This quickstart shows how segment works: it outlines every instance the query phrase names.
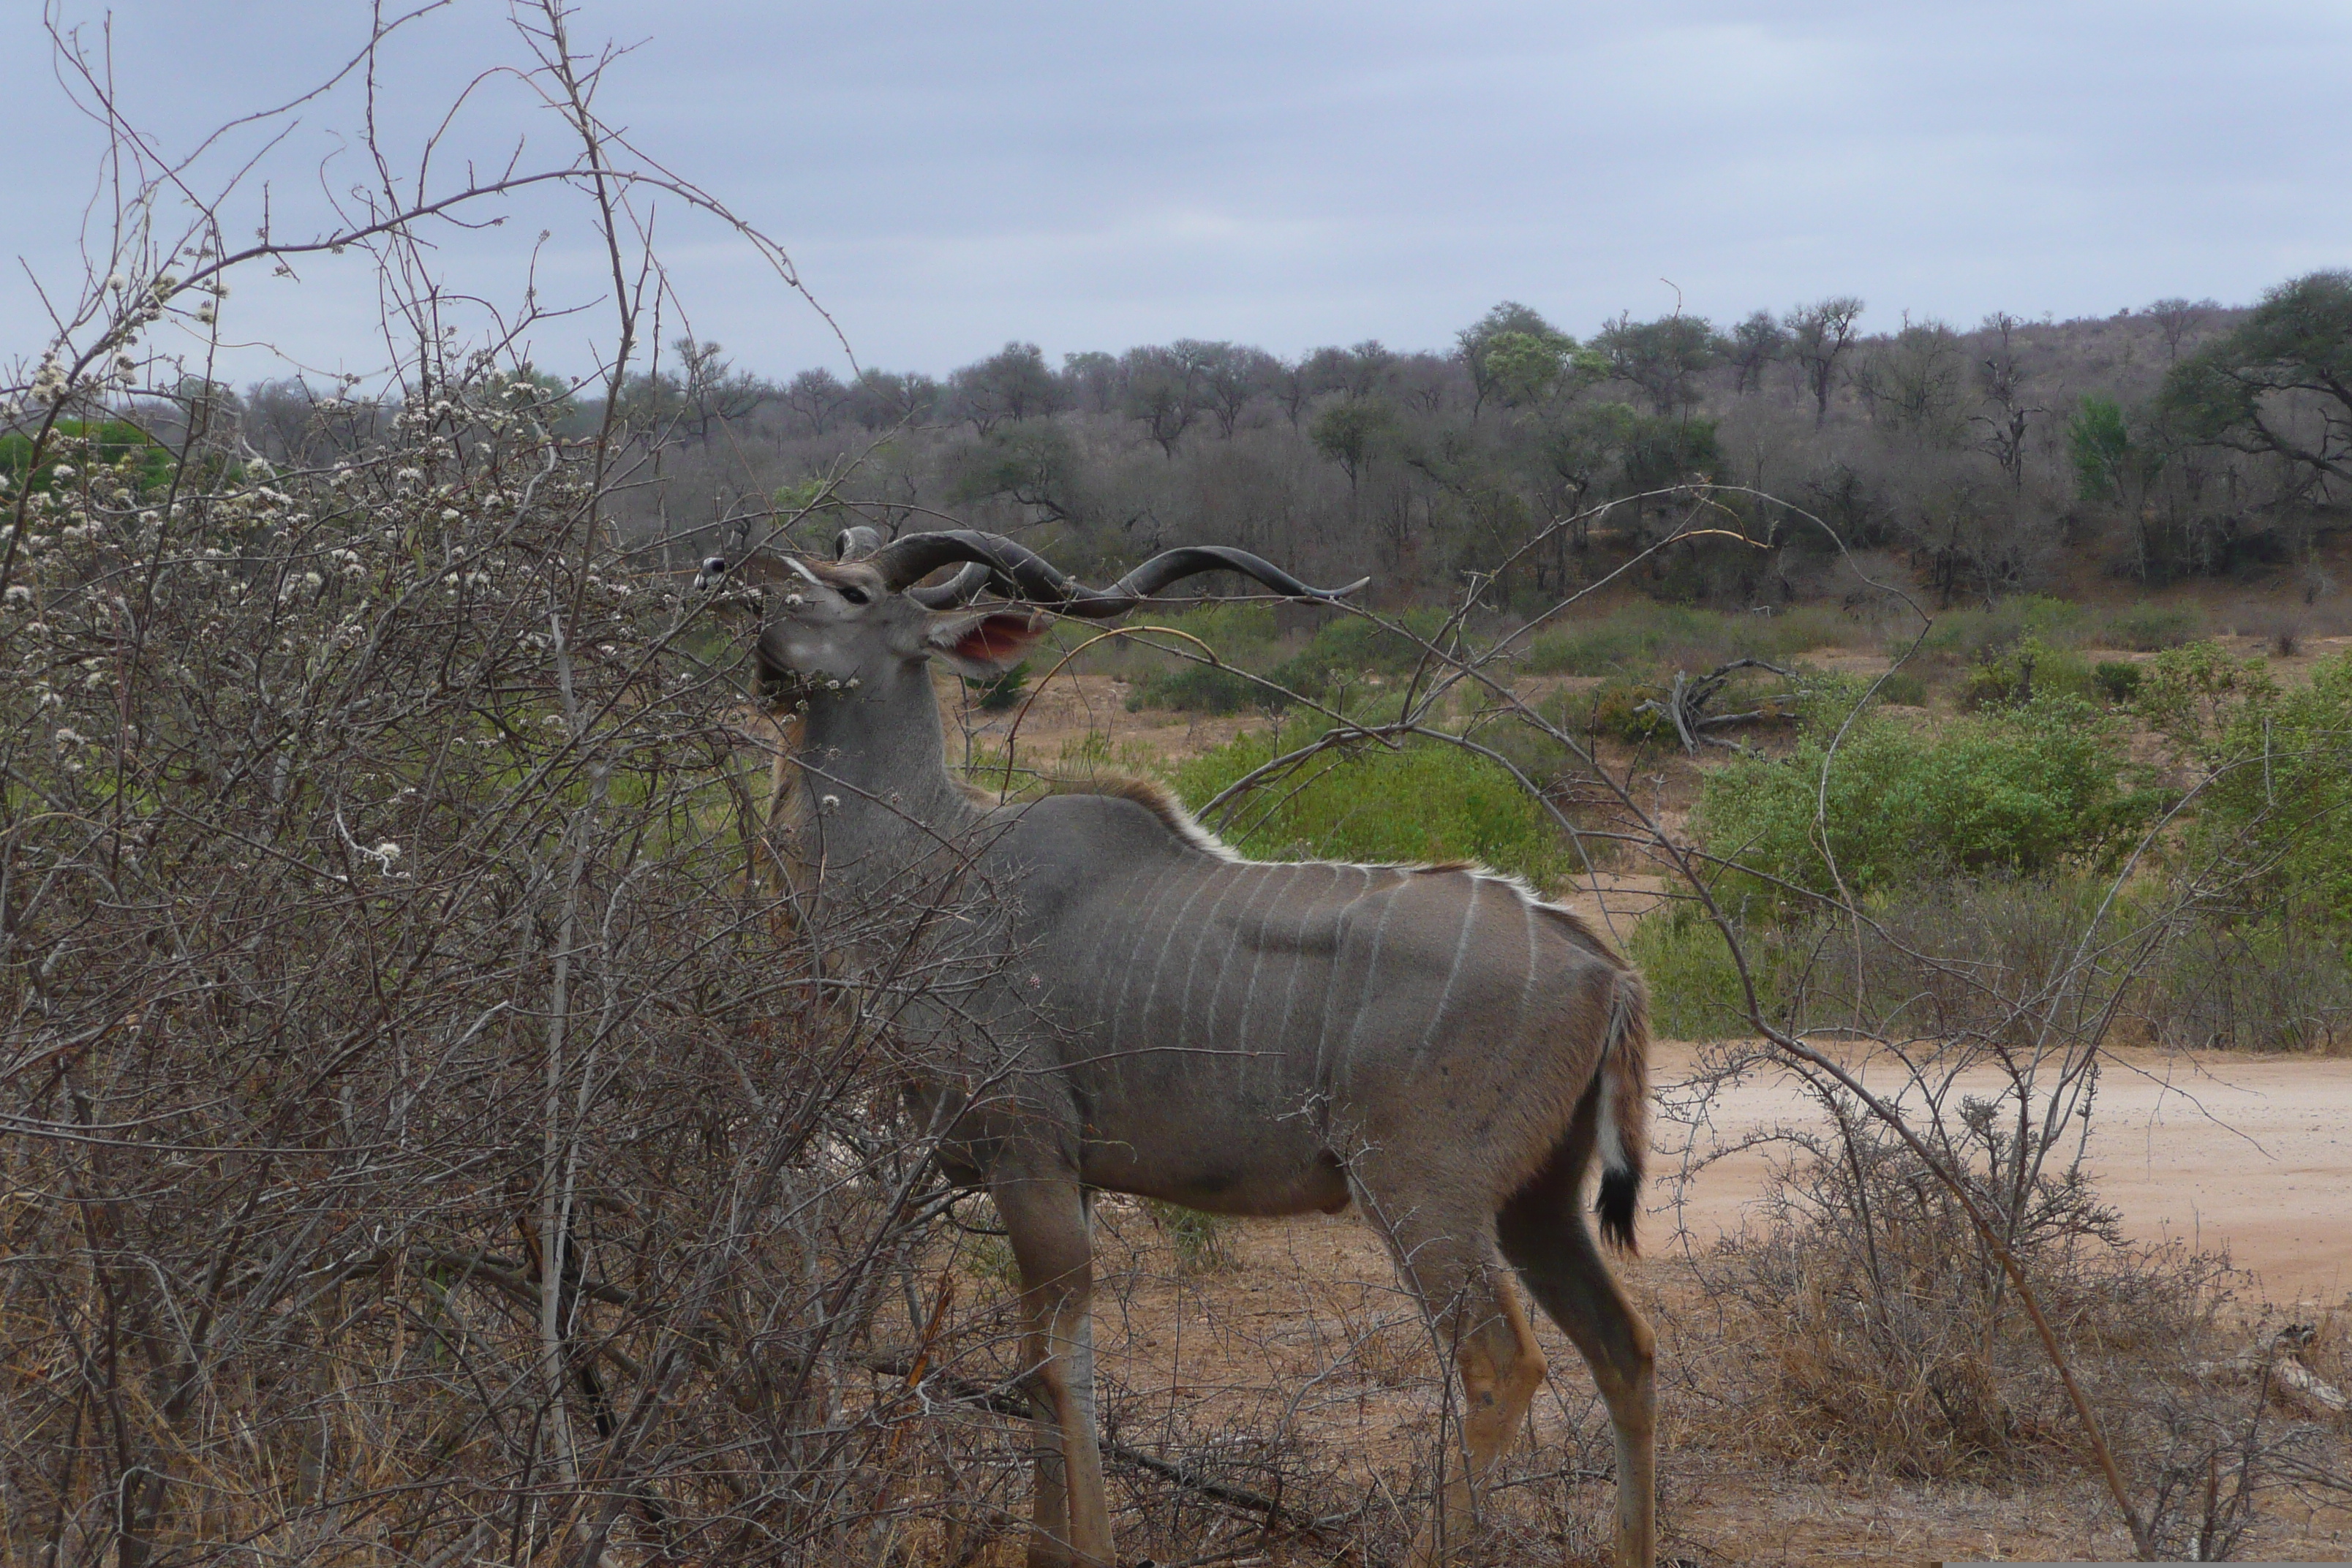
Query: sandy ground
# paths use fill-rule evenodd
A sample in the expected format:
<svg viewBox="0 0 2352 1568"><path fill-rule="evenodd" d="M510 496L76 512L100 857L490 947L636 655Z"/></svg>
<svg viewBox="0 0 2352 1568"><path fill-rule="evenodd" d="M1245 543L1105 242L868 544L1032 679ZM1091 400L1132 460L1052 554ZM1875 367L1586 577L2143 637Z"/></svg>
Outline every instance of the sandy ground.
<svg viewBox="0 0 2352 1568"><path fill-rule="evenodd" d="M2179 1238L2202 1248L2226 1247L2236 1265L2257 1275L2262 1293L2275 1302L2335 1307L2352 1298L2352 1059L2126 1051L2119 1052L2100 1084L2087 1161L2102 1198L2121 1211L2126 1234L2141 1242ZM1759 1073L1717 1094L1703 1132L1662 1116L1657 1130L1661 1173L1716 1153L1775 1125L1821 1125L1825 1120L1786 1074ZM1682 1194L1682 1219L1701 1245L1737 1226L1768 1177L1773 1151L1759 1147L1722 1155L1690 1175ZM1654 1051L1654 1076L1669 1102L1699 1065L1696 1047L1661 1042ZM1669 1182L1661 1182L1650 1234L1666 1235L1675 1224ZM1999 1080L1989 1071L1961 1075L1959 1090L1991 1094Z"/></svg>

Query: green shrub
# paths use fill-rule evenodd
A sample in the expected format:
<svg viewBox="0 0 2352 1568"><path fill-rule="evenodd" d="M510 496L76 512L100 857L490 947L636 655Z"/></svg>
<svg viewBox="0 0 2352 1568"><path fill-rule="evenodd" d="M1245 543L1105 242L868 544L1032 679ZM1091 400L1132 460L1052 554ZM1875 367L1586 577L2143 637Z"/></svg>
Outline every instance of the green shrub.
<svg viewBox="0 0 2352 1568"><path fill-rule="evenodd" d="M1602 676L1675 664L1698 672L1745 656L1779 662L1815 648L1843 643L1853 632L1851 622L1825 606L1802 606L1775 615L1718 612L1642 602L1624 605L1591 620L1576 620L1538 634L1528 641L1524 655L1525 667L1533 673Z"/></svg>
<svg viewBox="0 0 2352 1568"><path fill-rule="evenodd" d="M2117 705L2129 705L2140 689L2143 675L2137 664L2126 661L2100 661L2093 669L2093 679L2099 690L2111 702Z"/></svg>
<svg viewBox="0 0 2352 1568"><path fill-rule="evenodd" d="M2189 848L2198 862L2226 861L2243 879L2248 907L2296 915L2334 930L2340 944L2352 928L2352 650L2318 662L2308 687L2284 689L2270 681L2259 660L2244 667L2213 703L2198 757L2212 776L2200 802Z"/></svg>
<svg viewBox="0 0 2352 1568"><path fill-rule="evenodd" d="M1315 701L1324 701L1349 685L1348 673L1339 670L1310 649L1283 660L1265 672L1267 679L1282 688Z"/></svg>
<svg viewBox="0 0 2352 1568"><path fill-rule="evenodd" d="M1229 668L1189 661L1146 674L1132 685L1127 705L1130 711L1154 707L1187 712L1223 715L1283 705L1281 695Z"/></svg>
<svg viewBox="0 0 2352 1568"><path fill-rule="evenodd" d="M1574 869L1570 852L1550 816L1503 766L1438 741L1415 741L1397 750L1367 745L1351 754L1326 751L1290 773L1270 780L1237 804L1226 821L1213 823L1244 854L1261 858L1328 858L1370 862L1420 862L1471 859L1544 886L1562 880ZM1276 731L1253 732L1179 765L1173 782L1181 799L1196 808L1273 756L1309 742L1319 727L1295 721Z"/></svg>
<svg viewBox="0 0 2352 1568"><path fill-rule="evenodd" d="M985 712L999 712L1009 710L1018 705L1024 698L1031 670L1029 661L1024 660L991 678L985 679L964 678L964 684L977 707Z"/></svg>
<svg viewBox="0 0 2352 1568"><path fill-rule="evenodd" d="M1251 600L1205 603L1171 616L1157 617L1160 623L1202 642L1217 651L1221 658L1235 658L1273 646L1277 637L1274 608L1270 604Z"/></svg>
<svg viewBox="0 0 2352 1568"><path fill-rule="evenodd" d="M1276 685L1319 701L1405 675L1418 665L1425 653L1417 638L1434 641L1446 625L1446 612L1433 608L1411 610L1396 618L1406 633L1392 632L1362 616L1340 616L1324 624L1299 651L1279 659L1272 607L1255 604L1210 605L1164 621L1166 627L1198 638L1215 651L1228 669L1184 659L1147 668L1134 678L1129 708L1160 707L1183 711L1225 714L1286 707L1287 699L1235 671L1261 671ZM1146 652L1144 658L1160 659L1173 657Z"/></svg>
<svg viewBox="0 0 2352 1568"><path fill-rule="evenodd" d="M1922 732L1866 714L1854 721L1832 759L1826 745L1832 725L1816 721L1790 756L1738 758L1706 775L1693 821L1710 850L1760 876L1732 878L1734 895L1783 915L1804 901L1790 888L1832 897L1838 888L1819 837L1823 835L1848 892L1861 896L1938 875L2038 872L2075 861L2099 859L2136 833L2160 804L2128 763L2116 721L2074 696L2040 696L2021 707L1990 712ZM1817 829L1817 804L1826 771L1826 798Z"/></svg>
<svg viewBox="0 0 2352 1568"><path fill-rule="evenodd" d="M1664 698L1664 688L1611 679L1583 694L1569 693L1565 700L1566 726L1587 734L1601 735L1636 744L1676 738L1670 721L1654 710L1644 710L1641 704Z"/></svg>
<svg viewBox="0 0 2352 1568"><path fill-rule="evenodd" d="M1239 1259L1234 1245L1239 1226L1235 1218L1192 1209L1172 1203L1146 1199L1143 1207L1171 1242L1181 1272L1188 1277L1226 1273L1238 1267Z"/></svg>
<svg viewBox="0 0 2352 1568"><path fill-rule="evenodd" d="M1662 605L1643 604L1621 607L1593 621L1576 621L1539 634L1527 646L1526 667L1534 673L1601 676L1654 664L1670 645L1694 646L1714 640L1720 617L1698 610Z"/></svg>
<svg viewBox="0 0 2352 1568"><path fill-rule="evenodd" d="M2045 695L2063 695L2087 699L2098 689L2090 666L2077 652L2053 647L2031 633L2008 650L1991 655L1970 670L1962 689L1961 705L1969 710L2016 707Z"/></svg>
<svg viewBox="0 0 2352 1568"><path fill-rule="evenodd" d="M1930 690L1924 678L1910 670L1898 668L1891 671L1877 685L1877 700L1882 703L1907 706L1926 706Z"/></svg>
<svg viewBox="0 0 2352 1568"><path fill-rule="evenodd" d="M2241 662L2217 643L2201 641L2162 652L2144 665L2133 708L2147 725L2169 741L2186 760L2208 761L2236 715L2251 704L2266 704L2277 692L2264 662L2258 658Z"/></svg>
<svg viewBox="0 0 2352 1568"><path fill-rule="evenodd" d="M2202 626L2203 616L2189 606L2169 606L2140 603L2109 616L2102 631L2102 638L2113 646L2135 651L2154 652L2179 647L2196 639Z"/></svg>
<svg viewBox="0 0 2352 1568"><path fill-rule="evenodd" d="M1937 616L1920 642L1922 651L1979 662L2011 649L2031 637L2050 647L2071 647L2080 642L2086 616L2080 605L2042 595L2023 595L2002 600L1987 609L1955 609ZM1890 651L1908 650L1916 633L1893 637Z"/></svg>
<svg viewBox="0 0 2352 1568"><path fill-rule="evenodd" d="M1679 902L1643 918L1634 928L1628 943L1628 956L1641 971L1650 989L1652 1029L1662 1037L1699 1042L1744 1037L1753 1032L1738 971L1721 930L1695 905ZM1764 944L1742 939L1769 1016L1776 1005L1762 956Z"/></svg>
<svg viewBox="0 0 2352 1568"><path fill-rule="evenodd" d="M92 422L65 418L58 421L40 468L26 478L34 444L30 436L13 432L0 436L0 474L12 481L24 481L35 491L52 488L56 466L62 460L85 469L94 463L112 467L130 458L136 486L142 490L166 482L173 468L173 454L136 425L127 421Z"/></svg>
<svg viewBox="0 0 2352 1568"><path fill-rule="evenodd" d="M1369 672L1390 676L1407 675L1426 657L1422 643L1437 641L1447 622L1446 612L1432 607L1410 610L1393 618L1408 636L1390 631L1363 617L1341 615L1328 621L1317 630L1300 658L1340 673Z"/></svg>

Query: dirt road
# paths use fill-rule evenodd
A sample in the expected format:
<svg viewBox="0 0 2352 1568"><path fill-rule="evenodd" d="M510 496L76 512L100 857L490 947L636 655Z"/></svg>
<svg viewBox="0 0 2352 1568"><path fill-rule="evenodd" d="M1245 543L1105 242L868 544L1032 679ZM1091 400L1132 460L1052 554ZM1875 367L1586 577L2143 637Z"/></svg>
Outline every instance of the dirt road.
<svg viewBox="0 0 2352 1568"><path fill-rule="evenodd" d="M2126 1234L2140 1241L2179 1237L2202 1247L2226 1247L2237 1266L2258 1274L2263 1292L2273 1300L2336 1307L2352 1294L2352 1059L2123 1051L2102 1079L2088 1157L2101 1196L2122 1213ZM1776 1124L1820 1123L1822 1117L1785 1078L1760 1074L1720 1094L1697 1150L1721 1149ZM1686 1224L1702 1242L1737 1226L1767 1179L1773 1153L1759 1148L1727 1156L1692 1177L1685 1201ZM1667 1042L1654 1047L1654 1075L1669 1099L1697 1065L1696 1047ZM1678 1165L1688 1129L1663 1118L1657 1131L1662 1174ZM1674 1220L1661 1211L1643 1228L1662 1237ZM1980 1084L1964 1076L1961 1088L1991 1092L1996 1080L1988 1073Z"/></svg>

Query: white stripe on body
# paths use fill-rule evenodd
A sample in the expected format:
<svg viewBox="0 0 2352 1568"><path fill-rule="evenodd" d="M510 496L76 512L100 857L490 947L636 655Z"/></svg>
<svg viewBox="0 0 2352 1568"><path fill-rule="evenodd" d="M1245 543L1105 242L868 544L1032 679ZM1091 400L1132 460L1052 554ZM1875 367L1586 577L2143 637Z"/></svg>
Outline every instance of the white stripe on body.
<svg viewBox="0 0 2352 1568"><path fill-rule="evenodd" d="M1347 940L1351 931L1350 914L1356 905L1370 893L1371 868L1356 866L1334 869L1354 869L1363 874L1365 884L1354 897L1342 902L1335 911L1333 947L1320 1015L1315 1058L1314 1084L1319 1089L1330 1083L1327 1048L1332 1005L1332 995L1341 970Z"/></svg>
<svg viewBox="0 0 2352 1568"><path fill-rule="evenodd" d="M1255 941L1256 949L1240 1013L1229 1044L1234 1051L1251 1054L1237 1057L1245 1081L1255 1056L1247 1033L1247 1018L1257 970L1262 963L1267 909L1280 900L1275 894L1278 884L1276 876L1242 873L1251 880L1251 893L1235 915L1233 932L1204 1007L1204 1028L1213 1045L1219 1038L1219 1003L1236 965L1236 955L1253 911L1258 913Z"/></svg>
<svg viewBox="0 0 2352 1568"><path fill-rule="evenodd" d="M1276 1037L1286 1042L1290 1039L1289 1027L1295 1002L1297 982L1305 962L1303 948L1306 931L1318 901L1318 894L1311 889L1302 904L1286 963L1287 970L1281 1013L1276 1029ZM1324 887L1336 889L1337 879L1335 876L1325 879ZM1307 863L1291 863L1300 872L1310 868ZM1320 1089L1319 1076L1311 1081L1313 1087Z"/></svg>
<svg viewBox="0 0 2352 1568"><path fill-rule="evenodd" d="M1452 963L1430 1022L1419 1046L1419 1055L1426 1056L1435 1039L1469 947L1471 933L1475 924L1481 882L1474 879L1471 885Z"/></svg>
<svg viewBox="0 0 2352 1568"><path fill-rule="evenodd" d="M1127 959L1119 968L1119 983L1117 999L1108 1011L1109 1033L1104 1047L1106 1055L1117 1049L1128 1013L1127 1001L1139 961L1140 947L1150 933L1151 919L1163 900L1169 885L1178 880L1181 873L1193 868L1188 862L1178 861L1162 872L1135 919ZM1106 927L1114 927L1116 922L1106 921Z"/></svg>
<svg viewBox="0 0 2352 1568"><path fill-rule="evenodd" d="M1267 936L1275 914L1287 900L1297 874L1293 868L1286 881L1281 883L1281 895L1268 900L1261 911L1255 944L1255 953L1236 1028L1237 1044L1245 1049L1251 1037L1249 1026L1257 983L1265 960ZM1270 889L1276 886L1276 879L1270 874L1264 879Z"/></svg>
<svg viewBox="0 0 2352 1568"><path fill-rule="evenodd" d="M1340 1069L1343 1075L1353 1060L1364 1017L1374 986L1380 976L1380 957L1390 919L1403 891L1412 885L1414 873L1398 873L1398 879L1391 887L1373 931L1370 950L1365 963L1365 973L1352 1016Z"/></svg>
<svg viewBox="0 0 2352 1568"><path fill-rule="evenodd" d="M1153 968L1151 983L1137 1016L1148 1024L1169 955L1177 933L1186 929L1185 916L1215 878L1219 868L1202 868L1200 880L1170 923Z"/></svg>
<svg viewBox="0 0 2352 1568"><path fill-rule="evenodd" d="M1193 1002L1197 993L1199 958L1213 929L1215 919L1236 887L1245 892L1244 910L1247 908L1246 893L1255 890L1246 874L1229 869L1218 873L1227 884L1197 925L1193 950L1188 963L1177 1024L1172 1040L1181 1047L1192 1045L1191 1019ZM1240 921L1236 919L1234 941L1238 941ZM1207 1021L1213 1031L1213 1011ZM1218 978L1222 982L1223 965L1219 964Z"/></svg>

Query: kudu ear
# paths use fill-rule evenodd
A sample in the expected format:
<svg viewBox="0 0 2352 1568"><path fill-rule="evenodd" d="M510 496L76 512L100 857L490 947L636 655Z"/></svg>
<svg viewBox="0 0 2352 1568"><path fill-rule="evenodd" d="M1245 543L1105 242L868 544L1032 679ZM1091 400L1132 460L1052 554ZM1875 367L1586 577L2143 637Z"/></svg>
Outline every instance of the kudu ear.
<svg viewBox="0 0 2352 1568"><path fill-rule="evenodd" d="M924 633L924 642L961 673L979 679L995 677L1018 660L1043 635L1046 626L1042 616L994 608L936 612L929 616Z"/></svg>

